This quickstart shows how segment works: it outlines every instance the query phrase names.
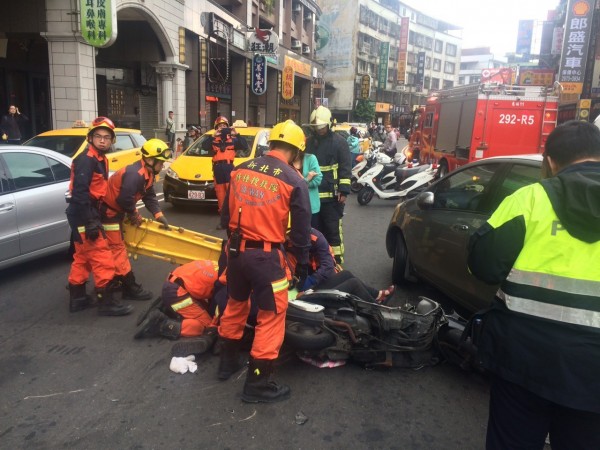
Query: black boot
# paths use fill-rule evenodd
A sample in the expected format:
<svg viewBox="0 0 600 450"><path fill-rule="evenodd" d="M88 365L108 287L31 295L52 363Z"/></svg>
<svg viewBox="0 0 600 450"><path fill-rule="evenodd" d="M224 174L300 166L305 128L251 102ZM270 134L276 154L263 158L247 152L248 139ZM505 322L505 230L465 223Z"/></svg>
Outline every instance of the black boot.
<svg viewBox="0 0 600 450"><path fill-rule="evenodd" d="M157 297L148 307L147 309L139 314L136 321L136 326L138 326L148 317L149 313L153 310L160 310L161 312L165 312L162 309L163 304L162 299L161 297Z"/></svg>
<svg viewBox="0 0 600 450"><path fill-rule="evenodd" d="M132 271L129 271L126 275L122 277L122 298L130 300L150 300L153 296L152 292L144 290L141 285L136 282L135 277Z"/></svg>
<svg viewBox="0 0 600 450"><path fill-rule="evenodd" d="M98 306L98 315L107 316L120 316L130 314L134 310L132 306L122 303L119 299L115 297L114 291L118 286L118 281L112 280L103 288L98 288L96 294Z"/></svg>
<svg viewBox="0 0 600 450"><path fill-rule="evenodd" d="M68 287L70 294L69 306L69 310L71 313L78 312L93 306L92 298L86 294L86 284L75 285L69 283Z"/></svg>
<svg viewBox="0 0 600 450"><path fill-rule="evenodd" d="M183 338L172 347L171 355L175 357L184 357L192 354L196 355L204 353L210 349L214 344L218 336L216 327L205 328L203 335L191 338Z"/></svg>
<svg viewBox="0 0 600 450"><path fill-rule="evenodd" d="M181 333L181 322L172 319L157 309L150 311L147 317L140 325L134 337L137 339L146 337L163 336L169 338L167 339L175 340L179 338Z"/></svg>
<svg viewBox="0 0 600 450"><path fill-rule="evenodd" d="M242 401L250 403L255 403L260 402L271 403L283 400L288 399L290 395L290 388L286 385L280 385L269 379L273 371L273 360L264 360L251 358L249 362L249 366L246 380L242 396Z"/></svg>
<svg viewBox="0 0 600 450"><path fill-rule="evenodd" d="M243 359L239 356L239 349L241 341L240 339L229 339L221 337L220 340L220 361L218 371L218 378L223 381L228 379L235 373L243 367L244 363Z"/></svg>

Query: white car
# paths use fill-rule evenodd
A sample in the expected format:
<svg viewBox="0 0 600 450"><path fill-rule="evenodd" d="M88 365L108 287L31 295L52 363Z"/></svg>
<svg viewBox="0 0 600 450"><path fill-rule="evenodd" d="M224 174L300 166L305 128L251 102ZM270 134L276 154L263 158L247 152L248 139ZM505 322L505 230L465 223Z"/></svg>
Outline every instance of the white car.
<svg viewBox="0 0 600 450"><path fill-rule="evenodd" d="M65 196L69 186L71 158L51 150L28 146L0 145L0 269L63 250L66 252L70 244L70 231L65 212L67 206Z"/></svg>

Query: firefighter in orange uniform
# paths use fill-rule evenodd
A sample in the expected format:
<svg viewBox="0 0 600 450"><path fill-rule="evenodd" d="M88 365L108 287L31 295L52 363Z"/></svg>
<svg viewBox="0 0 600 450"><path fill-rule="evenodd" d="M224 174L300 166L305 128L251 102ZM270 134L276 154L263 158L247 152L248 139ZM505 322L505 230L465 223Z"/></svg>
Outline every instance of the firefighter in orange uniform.
<svg viewBox="0 0 600 450"><path fill-rule="evenodd" d="M99 315L119 316L129 314L133 307L124 304L112 295L119 284L115 276L115 265L106 234L102 226L99 207L102 199L106 195L108 182L108 162L105 156L115 139L114 123L106 117L98 117L92 122L87 135L88 147L74 159L71 167L70 192L69 204L66 213L71 228L75 251L68 280L69 280L70 301L69 306L70 312L76 312L87 308L95 304L87 294L85 286L91 272L94 278Z"/></svg>
<svg viewBox="0 0 600 450"><path fill-rule="evenodd" d="M219 334L222 340L218 378L225 381L242 366L239 356L239 348L246 321L250 311L250 292L255 297L258 307L257 322L246 381L243 389L242 400L248 402L275 402L289 397L290 387L270 381L274 361L278 356L284 336L289 284L286 274L286 263L283 247L286 237L286 229L291 216L291 228L289 237L297 251L296 275L303 284L308 272L308 253L310 246L310 228L311 210L307 184L291 163L305 147L305 138L302 130L292 120L275 125L270 134L268 154L241 164L231 173L231 181L221 218L222 227L228 227L227 262L228 297L227 307L220 319Z"/></svg>
<svg viewBox="0 0 600 450"><path fill-rule="evenodd" d="M150 300L153 294L145 290L136 282L122 236L121 223L126 213L132 225L141 226L142 218L136 207L136 203L141 199L147 208L153 215L154 219L160 222L164 228L168 229L168 223L161 210L153 187L156 175L161 172L164 162L172 158L172 151L165 142L159 139L150 139L144 143L141 149L142 159L120 169L109 178L107 192L100 207L102 215L102 222L114 260L116 275L121 283L123 290L123 298L133 300Z"/></svg>
<svg viewBox="0 0 600 450"><path fill-rule="evenodd" d="M229 128L229 121L223 116L219 116L214 123L215 132L214 136L208 138L202 145L205 150L213 152L213 172L215 185L215 192L217 197L219 214L222 212L222 207L230 181L230 176L233 169L233 162L236 155L236 150L248 150L248 145L244 137L238 136L233 128Z"/></svg>
<svg viewBox="0 0 600 450"><path fill-rule="evenodd" d="M216 263L209 260L197 260L179 266L170 273L163 285L160 307L154 308L141 323L134 337L139 338L155 336L163 336L173 340L185 337L194 339L183 340L172 348L172 356L184 356L203 353L211 347L216 339L216 328L212 327L213 319L209 311L210 303L213 296L215 284L218 278Z"/></svg>

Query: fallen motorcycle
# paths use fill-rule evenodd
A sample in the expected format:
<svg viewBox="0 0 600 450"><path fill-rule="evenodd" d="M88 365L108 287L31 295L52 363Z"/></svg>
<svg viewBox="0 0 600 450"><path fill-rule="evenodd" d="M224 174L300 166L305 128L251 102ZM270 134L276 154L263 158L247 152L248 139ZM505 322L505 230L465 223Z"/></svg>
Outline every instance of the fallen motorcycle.
<svg viewBox="0 0 600 450"><path fill-rule="evenodd" d="M300 357L307 358L317 361L353 361L369 367L418 367L435 364L440 361L434 341L441 327L447 323L441 307L437 302L421 296L416 306L408 304L398 307L387 306L365 301L354 295L335 290L306 291L299 299L290 299L287 313L284 343L296 351Z"/></svg>

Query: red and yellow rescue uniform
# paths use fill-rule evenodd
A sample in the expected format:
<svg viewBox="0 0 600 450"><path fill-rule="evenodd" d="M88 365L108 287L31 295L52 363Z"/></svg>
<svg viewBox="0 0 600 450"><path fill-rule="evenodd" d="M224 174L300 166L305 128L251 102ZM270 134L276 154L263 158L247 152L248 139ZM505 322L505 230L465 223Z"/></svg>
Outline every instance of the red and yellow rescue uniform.
<svg viewBox="0 0 600 450"><path fill-rule="evenodd" d="M112 175L108 181L107 191L101 206L103 228L104 228L113 256L116 269L116 275L125 275L131 271L131 266L123 239L121 228L121 223L125 214L132 216L138 215L136 204L140 199L156 219L163 216L153 186L156 178L143 159L121 169Z"/></svg>
<svg viewBox="0 0 600 450"><path fill-rule="evenodd" d="M215 136L209 137L205 144L205 149L213 152L213 169L215 192L217 199L219 212L221 212L225 197L229 186L231 174L234 167L233 163L237 150L248 150L248 145L244 137L240 136L231 136L231 134L221 135L219 129ZM222 129L227 130L227 128Z"/></svg>
<svg viewBox="0 0 600 450"><path fill-rule="evenodd" d="M283 153L273 150L269 154L243 163L232 172L230 188L227 195L221 223L224 227L228 226L231 233L241 232L239 255L233 256L230 249L228 256L227 274L229 297L226 310L220 320L219 335L227 339L236 340L241 339L250 307L249 299L251 291L258 304L257 324L254 341L250 354L253 359L272 360L277 358L283 340L288 297L288 281L286 273L286 259L282 248L291 214L291 227L289 238L297 250L298 263L308 264L308 251L310 247L310 226L311 212L307 184L294 168L289 165Z"/></svg>
<svg viewBox="0 0 600 450"><path fill-rule="evenodd" d="M85 226L94 223L100 228L100 214L98 208L107 191L108 169L108 162L104 154L100 152L92 145L88 145L87 149L80 153L72 162L69 191L71 196L66 213L71 228L75 251L68 279L71 285L84 285L88 280L91 271L94 275L95 287L101 288L107 285L115 276L115 268L112 255L106 237L101 233L96 240L86 239Z"/></svg>
<svg viewBox="0 0 600 450"><path fill-rule="evenodd" d="M171 311L182 319L180 337L192 337L202 335L205 329L211 325L213 321L208 309L210 301L214 291L214 286L217 279L217 270L213 261L203 260L198 260L180 266L171 272L163 285L162 294L162 301L166 309Z"/></svg>

